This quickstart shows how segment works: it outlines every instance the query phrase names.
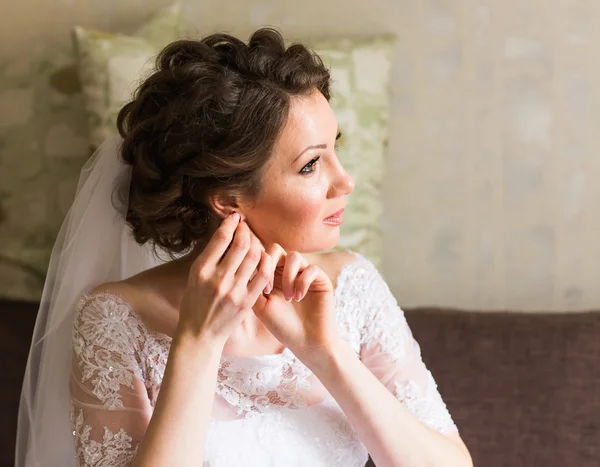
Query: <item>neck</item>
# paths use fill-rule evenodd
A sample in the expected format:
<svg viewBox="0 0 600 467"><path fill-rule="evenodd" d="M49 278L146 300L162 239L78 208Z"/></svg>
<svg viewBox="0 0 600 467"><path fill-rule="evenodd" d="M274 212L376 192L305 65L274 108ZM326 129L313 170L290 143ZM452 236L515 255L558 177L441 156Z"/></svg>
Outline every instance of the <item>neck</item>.
<svg viewBox="0 0 600 467"><path fill-rule="evenodd" d="M206 245L203 243L194 246L192 250L181 257L172 261L176 268L182 272L187 276L191 267L195 261L204 249Z"/></svg>

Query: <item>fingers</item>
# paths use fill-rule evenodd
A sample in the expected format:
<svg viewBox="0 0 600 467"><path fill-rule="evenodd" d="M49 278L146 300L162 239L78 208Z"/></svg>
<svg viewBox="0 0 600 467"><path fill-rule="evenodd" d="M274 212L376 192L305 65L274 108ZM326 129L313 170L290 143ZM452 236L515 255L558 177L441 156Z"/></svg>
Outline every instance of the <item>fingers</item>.
<svg viewBox="0 0 600 467"><path fill-rule="evenodd" d="M267 254L272 258L273 264L273 272L272 281L271 285L274 285L277 278L277 283L282 273L285 264L287 253L279 244L275 243L268 246L266 250Z"/></svg>
<svg viewBox="0 0 600 467"><path fill-rule="evenodd" d="M255 275L248 284L248 293L251 298L253 304L264 291L267 295L272 289L273 274L275 265L272 259L265 251L260 251L261 257L259 265Z"/></svg>
<svg viewBox="0 0 600 467"><path fill-rule="evenodd" d="M287 253L280 244L274 243L270 245L265 249L267 253L272 259L274 264L274 268L283 268L286 259Z"/></svg>
<svg viewBox="0 0 600 467"><path fill-rule="evenodd" d="M223 275L234 275L244 260L252 245L252 241L249 228L245 222L240 221L236 230L230 246L218 266Z"/></svg>
<svg viewBox="0 0 600 467"><path fill-rule="evenodd" d="M297 301L302 300L308 291L311 285L314 281L318 279L322 272L316 265L310 264L300 273L296 279L295 284L295 293L293 298Z"/></svg>
<svg viewBox="0 0 600 467"><path fill-rule="evenodd" d="M308 263L300 253L294 251L287 254L283 271L282 280L282 287L285 300L290 301L295 296L295 283L297 275L305 269L308 265Z"/></svg>
<svg viewBox="0 0 600 467"><path fill-rule="evenodd" d="M279 244L272 244L265 249L273 261L274 265L275 274L281 273L281 284L284 297L288 302L294 297L296 289L295 282L298 274L303 272L308 265L306 259L299 253L295 251L287 253ZM306 292L306 291L303 292L303 296Z"/></svg>
<svg viewBox="0 0 600 467"><path fill-rule="evenodd" d="M240 217L239 213L233 213L224 219L211 238L209 242L202 252L194 262L196 264L202 264L211 269L211 270L215 268L227 250L239 225Z"/></svg>
<svg viewBox="0 0 600 467"><path fill-rule="evenodd" d="M259 239L252 233L248 227L246 227L248 234L248 238L250 243L250 247L247 251L235 275L235 281L240 284L240 286L246 287L248 283L254 275L259 264L262 259L262 253L264 249ZM242 221L241 225L246 223Z"/></svg>

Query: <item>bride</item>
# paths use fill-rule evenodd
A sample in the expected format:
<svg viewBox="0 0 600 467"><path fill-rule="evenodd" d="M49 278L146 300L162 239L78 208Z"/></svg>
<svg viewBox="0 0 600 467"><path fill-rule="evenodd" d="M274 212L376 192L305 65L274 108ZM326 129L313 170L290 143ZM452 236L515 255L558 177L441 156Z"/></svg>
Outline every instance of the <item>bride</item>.
<svg viewBox="0 0 600 467"><path fill-rule="evenodd" d="M84 167L75 201L56 242L32 343L21 400L16 467L51 466L359 467L366 463L369 453L378 467L471 467L471 458L421 356L403 314L376 268L364 257L351 251L318 253L336 246L345 203L354 183L336 157L335 144L341 133L329 104L330 76L320 59L300 44L286 48L279 32L261 28L246 43L226 34L216 34L199 41L180 41L167 46L158 56L156 69L118 115L119 138L109 139Z"/></svg>

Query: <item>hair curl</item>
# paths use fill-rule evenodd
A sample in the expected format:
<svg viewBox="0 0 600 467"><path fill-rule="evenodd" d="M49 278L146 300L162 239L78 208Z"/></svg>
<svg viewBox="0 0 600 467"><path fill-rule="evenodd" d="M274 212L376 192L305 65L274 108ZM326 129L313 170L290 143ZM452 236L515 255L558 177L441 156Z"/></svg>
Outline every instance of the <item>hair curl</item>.
<svg viewBox="0 0 600 467"><path fill-rule="evenodd" d="M208 202L209 195L220 193L254 196L259 192L262 172L271 155L276 140L288 118L292 97L308 95L316 89L329 100L330 74L319 57L304 45L294 44L286 48L282 35L274 29L262 28L253 33L247 44L229 34L213 34L201 40L180 40L169 45L160 52L156 60L156 69L138 88L131 102L127 103L119 113L117 123L119 132L123 138L122 155L124 162L132 166L127 215L127 220L138 243L153 242L155 246L172 253L180 253L209 237L217 219Z"/></svg>

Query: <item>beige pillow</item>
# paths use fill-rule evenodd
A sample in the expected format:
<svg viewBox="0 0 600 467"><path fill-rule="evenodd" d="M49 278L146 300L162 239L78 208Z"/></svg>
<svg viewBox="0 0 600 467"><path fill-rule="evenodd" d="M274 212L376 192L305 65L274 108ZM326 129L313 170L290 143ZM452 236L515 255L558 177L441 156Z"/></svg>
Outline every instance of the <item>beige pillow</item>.
<svg viewBox="0 0 600 467"><path fill-rule="evenodd" d="M98 147L107 137L116 133L116 117L122 106L129 100L137 84L153 68L155 55L166 45L182 37L183 27L180 4L174 4L151 15L147 22L132 35L115 34L75 27L73 33L74 45L88 123L90 144L93 148Z"/></svg>

